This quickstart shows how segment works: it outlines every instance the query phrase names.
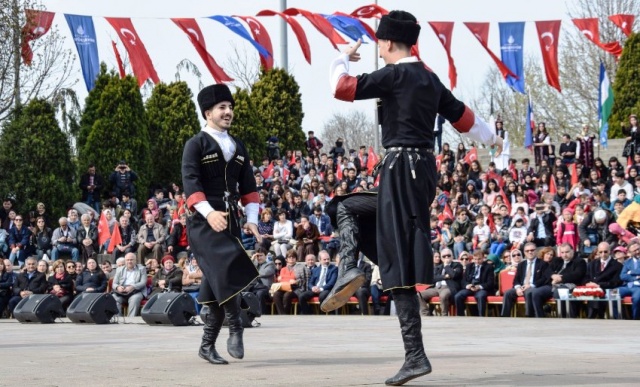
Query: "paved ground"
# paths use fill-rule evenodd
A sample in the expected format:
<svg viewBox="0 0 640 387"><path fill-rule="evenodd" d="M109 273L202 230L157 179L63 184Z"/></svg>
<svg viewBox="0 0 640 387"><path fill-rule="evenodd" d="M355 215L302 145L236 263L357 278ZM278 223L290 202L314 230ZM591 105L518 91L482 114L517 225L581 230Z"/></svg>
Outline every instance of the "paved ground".
<svg viewBox="0 0 640 387"><path fill-rule="evenodd" d="M221 354L232 362L228 366L213 366L196 357L202 327L147 326L138 318L130 322L103 326L60 323L49 325L20 324L13 320L0 320L0 386L314 386L379 386L401 366L403 359L398 323L395 317L369 316L266 316L259 319L263 326L245 330L246 357L239 362L226 355L226 327L218 340ZM640 325L638 321L596 320L524 319L433 317L423 319L424 341L434 369L432 374L408 383L413 386L545 386L640 385L640 380Z"/></svg>

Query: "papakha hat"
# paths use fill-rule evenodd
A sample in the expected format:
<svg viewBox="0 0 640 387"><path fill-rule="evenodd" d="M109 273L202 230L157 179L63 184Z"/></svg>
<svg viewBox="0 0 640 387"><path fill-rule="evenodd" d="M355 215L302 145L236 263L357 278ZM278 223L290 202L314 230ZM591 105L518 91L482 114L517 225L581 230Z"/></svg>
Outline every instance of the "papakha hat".
<svg viewBox="0 0 640 387"><path fill-rule="evenodd" d="M205 112L215 105L221 102L225 101L229 102L233 105L235 105L235 102L231 92L228 86L223 84L216 84L205 87L198 93L197 99L201 112L202 116L206 119Z"/></svg>
<svg viewBox="0 0 640 387"><path fill-rule="evenodd" d="M380 23L375 35L377 39L389 40L404 43L411 46L416 44L421 28L416 19L411 13L405 11L395 10L381 17Z"/></svg>

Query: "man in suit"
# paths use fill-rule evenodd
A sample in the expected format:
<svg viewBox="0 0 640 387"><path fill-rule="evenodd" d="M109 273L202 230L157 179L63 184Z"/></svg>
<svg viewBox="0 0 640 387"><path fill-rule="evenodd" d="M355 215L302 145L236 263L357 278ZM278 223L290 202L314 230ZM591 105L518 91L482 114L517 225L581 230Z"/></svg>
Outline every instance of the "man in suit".
<svg viewBox="0 0 640 387"><path fill-rule="evenodd" d="M506 291L503 300L503 306L501 314L502 318L511 316L513 306L519 297L525 297L525 315L528 317L543 317L535 315L532 299L532 292L535 288L549 284L550 279L546 274L548 268L548 264L542 260L537 258L535 253L536 247L535 243L531 242L527 242L524 247L525 260L518 264L515 279L514 277L513 288Z"/></svg>
<svg viewBox="0 0 640 387"><path fill-rule="evenodd" d="M555 246L555 239L553 227L553 223L556 219L555 213L545 204L536 204L535 209L535 215L529 225L527 239L528 242L534 242L536 246L540 247L547 246Z"/></svg>
<svg viewBox="0 0 640 387"><path fill-rule="evenodd" d="M631 296L632 302L632 309L633 319L640 320L640 244L636 242L632 242L628 247L629 258L624 263L620 276L623 283L619 290L620 296L623 297Z"/></svg>
<svg viewBox="0 0 640 387"><path fill-rule="evenodd" d="M370 264L363 259L364 255L361 253L357 262L357 268L362 271L365 275L366 280L362 286L358 289L356 291L354 296L358 299L360 313L363 315L369 315L369 304L368 300L371 295L370 286L372 275L372 268Z"/></svg>
<svg viewBox="0 0 640 387"><path fill-rule="evenodd" d="M556 257L552 259L547 272L551 280L551 284L535 288L532 292L532 301L536 317L544 317L543 306L550 297L559 298L558 288L563 288L572 289L576 286L584 284L587 266L585 261L581 258L575 257L575 253L572 247L569 243L563 243L560 247L560 258ZM578 306L575 302L570 305L570 317L577 317ZM562 306L561 312L564 317L566 312Z"/></svg>
<svg viewBox="0 0 640 387"><path fill-rule="evenodd" d="M122 316L122 304L126 299L128 306L128 316L133 317L139 314L140 306L142 300L146 289L147 279L146 270L144 266L136 264L136 255L133 253L127 253L125 256L125 265L117 268L112 285L113 290L112 294L117 303L119 316Z"/></svg>
<svg viewBox="0 0 640 387"><path fill-rule="evenodd" d="M472 310L471 313L476 316L485 316L487 304L487 296L495 292L495 276L493 266L486 263L483 252L480 249L473 252L473 262L468 264L463 277L463 289L456 293L454 297L455 304L458 316L465 316L465 302L467 298L471 296L475 298L477 303L477 310Z"/></svg>
<svg viewBox="0 0 640 387"><path fill-rule="evenodd" d="M601 242L597 247L597 257L600 259L595 259L588 264L587 269L586 286L600 287L603 290L616 288L621 285L620 275L623 266L611 256L611 249L609 243L605 242ZM588 302L588 318L604 318L605 311L608 305L604 302Z"/></svg>
<svg viewBox="0 0 640 387"><path fill-rule="evenodd" d="M334 239L331 236L333 232L333 228L331 224L331 221L328 215L323 214L322 206L315 206L313 211L313 215L310 216L309 222L317 227L320 234L320 239L321 249L328 250L328 244Z"/></svg>
<svg viewBox="0 0 640 387"><path fill-rule="evenodd" d="M463 266L458 262L454 262L452 250L446 248L441 251L441 257L442 263L436 266L434 270L434 287L424 290L418 294L423 311L422 315L431 315L429 308L429 303L432 298L437 296L440 300L442 315L447 316L449 312L451 302L454 298L455 294L461 289L461 282L463 275Z"/></svg>
<svg viewBox="0 0 640 387"><path fill-rule="evenodd" d="M330 264L330 257L327 251L323 250L319 254L320 265L312 270L311 277L308 282L306 291L300 294L299 301L301 312L301 314L310 314L310 309L308 303L309 299L318 296L320 303L327 297L336 282L338 274L338 267Z"/></svg>
<svg viewBox="0 0 640 387"><path fill-rule="evenodd" d="M13 287L13 295L9 301L8 305L8 309L11 314L21 300L33 294L44 294L47 289L48 284L44 273L41 273L36 270L36 265L37 261L34 257L30 257L25 260L25 271L17 275Z"/></svg>
<svg viewBox="0 0 640 387"><path fill-rule="evenodd" d="M259 248L252 257L252 261L258 270L259 275L250 286L247 290L255 294L259 301L261 309L263 314L267 314L266 303L270 300L269 291L275 279L276 268L274 263L266 260L266 250L263 248Z"/></svg>

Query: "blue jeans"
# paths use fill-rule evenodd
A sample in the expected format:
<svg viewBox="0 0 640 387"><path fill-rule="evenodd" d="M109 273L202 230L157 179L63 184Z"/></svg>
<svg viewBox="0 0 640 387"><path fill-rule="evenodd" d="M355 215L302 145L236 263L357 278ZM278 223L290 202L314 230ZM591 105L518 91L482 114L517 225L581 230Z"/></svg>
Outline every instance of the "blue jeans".
<svg viewBox="0 0 640 387"><path fill-rule="evenodd" d="M13 253L13 252L9 255L9 259L12 264L15 265L16 258L18 262L18 266L22 266L27 258L26 253L24 249L20 249L17 253Z"/></svg>
<svg viewBox="0 0 640 387"><path fill-rule="evenodd" d="M640 287L635 287L631 288L624 286L619 288L619 293L622 298L629 296L631 296L632 302L632 319L640 319Z"/></svg>
<svg viewBox="0 0 640 387"><path fill-rule="evenodd" d="M77 262L79 258L79 250L75 247L67 245L63 245L65 246L55 246L52 250L51 255L51 259L52 261L56 261L61 253L66 254L70 254L74 262Z"/></svg>

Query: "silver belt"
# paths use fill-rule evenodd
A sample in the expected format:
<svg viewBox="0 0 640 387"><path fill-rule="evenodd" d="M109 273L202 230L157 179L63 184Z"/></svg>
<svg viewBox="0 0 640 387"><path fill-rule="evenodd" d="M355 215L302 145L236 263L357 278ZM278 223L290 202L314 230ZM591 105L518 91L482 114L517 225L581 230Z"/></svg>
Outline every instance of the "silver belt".
<svg viewBox="0 0 640 387"><path fill-rule="evenodd" d="M406 147L388 147L390 148L386 148L386 152L407 152L424 153L424 152L433 154L435 153L434 149L428 148Z"/></svg>
<svg viewBox="0 0 640 387"><path fill-rule="evenodd" d="M411 173L413 179L416 179L415 167L415 163L420 159L420 153L427 153L434 154L434 149L427 148L407 147L388 147L386 151L385 157L382 159L382 165L391 152L396 153L394 158L391 161L389 165L389 170L393 169L394 166L401 153L404 152L408 153L408 156ZM415 154L415 161L414 158L414 152Z"/></svg>

